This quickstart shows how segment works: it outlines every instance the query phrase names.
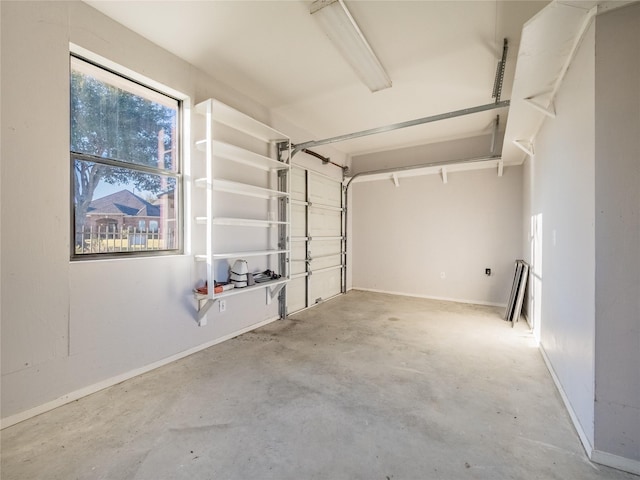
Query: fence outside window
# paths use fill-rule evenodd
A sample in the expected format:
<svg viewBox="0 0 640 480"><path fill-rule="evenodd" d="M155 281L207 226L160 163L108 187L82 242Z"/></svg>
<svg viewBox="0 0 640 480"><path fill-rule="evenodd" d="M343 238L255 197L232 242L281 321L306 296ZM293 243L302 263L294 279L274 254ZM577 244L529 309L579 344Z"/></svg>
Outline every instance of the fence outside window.
<svg viewBox="0 0 640 480"><path fill-rule="evenodd" d="M112 225L99 226L87 227L76 233L76 254L112 253L129 252L134 252L175 249L177 244L177 233L175 229L155 230L146 229L142 230L132 227L120 229Z"/></svg>

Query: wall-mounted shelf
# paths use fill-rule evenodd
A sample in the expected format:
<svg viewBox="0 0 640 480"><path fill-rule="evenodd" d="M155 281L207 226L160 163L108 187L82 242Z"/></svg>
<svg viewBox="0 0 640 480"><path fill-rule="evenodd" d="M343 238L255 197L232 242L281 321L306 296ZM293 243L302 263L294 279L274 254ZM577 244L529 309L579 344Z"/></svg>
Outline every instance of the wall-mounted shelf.
<svg viewBox="0 0 640 480"><path fill-rule="evenodd" d="M555 106L555 98L584 37L597 13L612 8L621 3L598 0L585 2L552 2L543 9L523 26L513 83L509 113L502 152L503 165L522 164L527 157L535 154L534 147L535 139L545 121L552 121L556 117Z"/></svg>
<svg viewBox="0 0 640 480"><path fill-rule="evenodd" d="M290 252L286 250L275 250L264 250L246 251L238 252L218 253L213 255L214 259L230 259L235 258L242 259L240 258L250 257L272 255L285 254ZM200 262L208 260L206 255L195 255L195 260Z"/></svg>
<svg viewBox="0 0 640 480"><path fill-rule="evenodd" d="M270 304L273 299L279 293L289 280L290 279L279 279L266 282L262 282L251 286L236 289L232 289L211 296L197 293L194 293L194 296L198 302L199 306L198 313L198 319L200 322L201 326L207 323L202 323L202 320L213 305L220 299L262 289L266 289L266 303Z"/></svg>
<svg viewBox="0 0 640 480"><path fill-rule="evenodd" d="M268 143L273 143L285 141L289 141L288 137L282 133L263 123L215 99L208 99L196 105L196 111L204 115L211 114L213 121L223 124Z"/></svg>
<svg viewBox="0 0 640 480"><path fill-rule="evenodd" d="M220 217L213 217L212 221L214 225L223 226L253 227L271 227L277 225L289 225L289 222L276 220L266 220L254 219L242 218Z"/></svg>
<svg viewBox="0 0 640 480"><path fill-rule="evenodd" d="M219 179L215 179L211 184L214 191L216 191L267 199L282 197L288 197L290 193L256 186L249 184L227 180ZM195 181L196 186L203 188L208 188L209 183L207 178L200 178Z"/></svg>
<svg viewBox="0 0 640 480"><path fill-rule="evenodd" d="M212 145L214 157L229 160L255 168L266 171L270 171L285 170L287 164L279 161L234 145L219 141L213 140ZM196 142L197 148L202 151L206 150L209 141L205 139Z"/></svg>
<svg viewBox="0 0 640 480"><path fill-rule="evenodd" d="M290 196L290 166L291 146L289 138L280 132L216 100L209 99L196 105L195 111L205 116L206 126L203 139L196 142L197 150L205 153L206 167L206 176L195 179L195 185L206 194L206 215L195 215L195 224L206 226L206 252L193 255L196 262L206 263L206 276L208 285L227 282L229 278L216 278L216 273L224 269L215 267L216 262L226 262L231 259L254 258L257 265L265 264L282 276L277 280L262 282L250 287L233 289L217 294L212 291L205 295L195 293L198 304L198 323L202 326L207 324L207 312L218 299L262 289L266 289L266 305L279 294L289 280ZM222 124L268 144L263 148L255 148L271 152L274 158L219 140L217 124ZM242 167L267 172L263 177L252 177L252 184L221 178L214 178L214 172L218 171L217 165L224 162L234 162ZM264 236L250 236L265 244L251 250L233 251L234 235L229 230L237 227L254 227L272 229ZM246 204L243 210L248 210L253 217L261 217L269 219L223 216L234 211L233 206L243 201L241 197L253 197L267 200L264 207L254 206L261 211L253 212L254 204ZM232 202L213 195L216 191L240 196ZM284 315L285 310L284 295L280 295L280 314ZM217 238L215 245L226 245L226 251L215 251L213 240ZM220 202L215 209L220 216L214 214L214 202ZM225 172L235 172L227 166Z"/></svg>

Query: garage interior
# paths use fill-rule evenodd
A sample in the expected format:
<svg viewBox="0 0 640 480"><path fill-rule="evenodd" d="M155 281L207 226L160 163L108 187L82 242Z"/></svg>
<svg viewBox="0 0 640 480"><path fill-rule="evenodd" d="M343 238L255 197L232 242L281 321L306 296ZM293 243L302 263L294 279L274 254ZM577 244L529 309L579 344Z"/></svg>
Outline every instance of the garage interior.
<svg viewBox="0 0 640 480"><path fill-rule="evenodd" d="M462 478L636 478L640 473L640 53L640 3L636 1L422 1L1 2L1 356L2 478ZM177 210L176 245L163 252L85 253L77 232L77 164L108 161L74 149L70 78L96 67L179 103L178 140L166 154L177 167L164 176L177 186L157 202ZM383 71L373 84L351 64L340 40L336 45L321 16L336 9L349 12ZM214 293L213 282L223 280L243 257L252 272L276 271L268 282ZM530 266L520 322L503 321L518 258ZM156 206L148 199L144 217L149 224Z"/></svg>

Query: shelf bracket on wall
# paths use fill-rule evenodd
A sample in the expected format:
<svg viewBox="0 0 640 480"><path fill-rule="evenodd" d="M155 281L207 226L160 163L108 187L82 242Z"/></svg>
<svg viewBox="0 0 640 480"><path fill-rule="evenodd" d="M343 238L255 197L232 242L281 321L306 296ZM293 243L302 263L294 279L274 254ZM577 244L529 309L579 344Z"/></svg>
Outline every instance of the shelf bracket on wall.
<svg viewBox="0 0 640 480"><path fill-rule="evenodd" d="M399 187L399 182L398 178L397 173L393 173L392 175L392 179L395 186L398 187Z"/></svg>
<svg viewBox="0 0 640 480"><path fill-rule="evenodd" d="M277 296L284 287L286 285L283 283L272 287L268 287L266 290L266 302L267 304L271 304L272 300Z"/></svg>
<svg viewBox="0 0 640 480"><path fill-rule="evenodd" d="M499 160L498 163L498 176L501 177L503 176L504 164L503 160Z"/></svg>
<svg viewBox="0 0 640 480"><path fill-rule="evenodd" d="M446 184L448 183L447 169L443 167L441 170L441 174L443 183Z"/></svg>
<svg viewBox="0 0 640 480"><path fill-rule="evenodd" d="M528 105L542 113L548 117L555 119L556 117L555 107L553 101L551 101L548 107L545 107L539 103L533 100L534 97L524 98L524 102Z"/></svg>
<svg viewBox="0 0 640 480"><path fill-rule="evenodd" d="M513 140L513 144L523 151L524 152L531 157L535 156L534 155L534 152L533 143L529 141L525 140Z"/></svg>
<svg viewBox="0 0 640 480"><path fill-rule="evenodd" d="M207 320L206 316L208 312L215 303L217 299L205 298L198 298L198 305L197 320L199 326L203 326L207 325Z"/></svg>

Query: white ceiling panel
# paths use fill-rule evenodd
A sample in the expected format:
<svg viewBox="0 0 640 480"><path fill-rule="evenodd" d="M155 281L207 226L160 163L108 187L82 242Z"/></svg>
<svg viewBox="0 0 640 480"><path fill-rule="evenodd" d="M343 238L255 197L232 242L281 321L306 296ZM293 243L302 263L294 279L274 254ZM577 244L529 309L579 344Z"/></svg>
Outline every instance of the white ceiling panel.
<svg viewBox="0 0 640 480"><path fill-rule="evenodd" d="M310 1L105 1L87 0L89 4L115 20L269 108L272 113L310 132L319 139L490 103L497 61L501 57L503 37L509 39L509 54L502 99L509 99L522 25L549 2L539 1L346 1L347 6L392 79L393 87L373 93L362 83L326 37L309 12ZM506 120L506 108L335 144L335 148L351 155L476 135L490 131L495 114L500 113L503 126Z"/></svg>

